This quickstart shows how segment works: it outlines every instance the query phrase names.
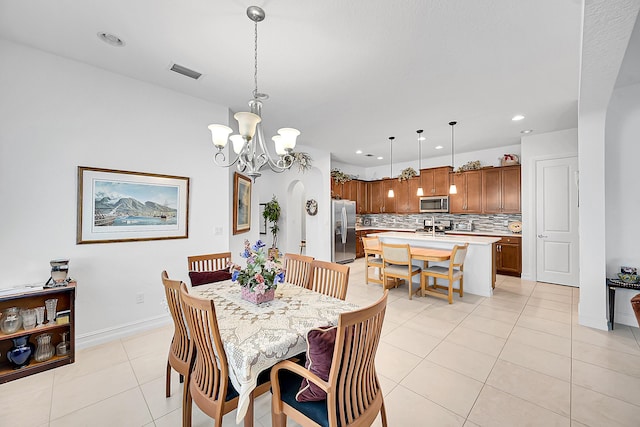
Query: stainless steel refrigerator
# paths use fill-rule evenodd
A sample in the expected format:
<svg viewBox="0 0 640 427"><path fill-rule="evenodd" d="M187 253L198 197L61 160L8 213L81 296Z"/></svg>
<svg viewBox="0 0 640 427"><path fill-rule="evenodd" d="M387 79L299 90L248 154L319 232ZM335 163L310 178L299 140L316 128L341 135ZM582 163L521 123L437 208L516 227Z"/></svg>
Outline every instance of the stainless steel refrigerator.
<svg viewBox="0 0 640 427"><path fill-rule="evenodd" d="M356 230L355 226L356 218L356 212L355 201L345 200L332 200L332 224L333 228L332 249L332 261L341 264L353 262L356 256Z"/></svg>

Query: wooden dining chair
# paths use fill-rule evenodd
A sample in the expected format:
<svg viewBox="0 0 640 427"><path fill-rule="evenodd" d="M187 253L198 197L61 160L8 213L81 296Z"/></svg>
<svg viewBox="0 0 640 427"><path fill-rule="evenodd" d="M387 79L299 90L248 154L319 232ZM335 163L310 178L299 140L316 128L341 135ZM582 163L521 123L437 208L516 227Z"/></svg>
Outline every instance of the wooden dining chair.
<svg viewBox="0 0 640 427"><path fill-rule="evenodd" d="M426 294L441 298L447 299L449 304L453 303L454 282L459 281L458 293L460 297L463 297L463 266L468 247L468 243L462 246L458 245L454 246L449 263L449 267L438 266L434 266L424 269L421 276L421 291L423 296ZM448 286L437 285L437 279L443 279L448 281ZM430 279L432 276L434 280L433 285L430 285ZM438 290L443 289L447 291L446 294Z"/></svg>
<svg viewBox="0 0 640 427"><path fill-rule="evenodd" d="M422 270L420 267L412 265L412 260L409 244L394 244L382 243L383 263L384 261L383 274L383 285L386 289L389 278L399 279L403 279L407 282L409 295L410 301L414 293L412 283L412 277L420 274Z"/></svg>
<svg viewBox="0 0 640 427"><path fill-rule="evenodd" d="M222 417L237 408L239 395L229 379L227 358L219 332L215 309L213 300L199 298L188 294L186 284L181 284L181 294L183 309L195 347L197 355L190 376L189 386L186 401L183 405L183 426L191 426L193 401L203 412L215 420L215 427L222 427ZM269 379L266 375L258 378L258 385L251 395L250 404L244 419L244 427L253 427L253 398L268 391L270 387Z"/></svg>
<svg viewBox="0 0 640 427"><path fill-rule="evenodd" d="M346 298L349 276L350 267L345 265L317 260L314 260L311 265L311 271L308 289L343 300Z"/></svg>
<svg viewBox="0 0 640 427"><path fill-rule="evenodd" d="M387 422L383 396L375 365L375 358L384 319L388 294L386 289L382 298L371 306L339 315L334 348L328 356L331 361L327 380L322 379L311 371L291 361L284 361L275 365L271 370L272 398L272 427L285 427L288 416L303 426L371 426L379 412L383 426L387 427ZM326 400L306 402L299 402L296 397L300 390L302 377L326 393Z"/></svg>
<svg viewBox="0 0 640 427"><path fill-rule="evenodd" d="M192 342L190 339L182 308L180 292L180 287L182 282L169 279L166 271L162 271L161 276L162 282L164 286L167 303L170 311L174 326L174 332L169 351L166 372L166 397L170 397L171 379L171 370L172 368L179 373L181 382L184 382L183 399L183 406L186 401L187 391L189 384L189 373L192 366L195 355Z"/></svg>
<svg viewBox="0 0 640 427"><path fill-rule="evenodd" d="M309 284L309 279L311 271L311 265L314 259L313 257L289 253L284 254L285 278L285 282L306 288Z"/></svg>
<svg viewBox="0 0 640 427"><path fill-rule="evenodd" d="M378 237L362 237L363 247L365 255L365 283L369 285L369 282L381 284L383 283L382 278L382 271L384 264L381 256L382 252L380 246L380 242ZM369 272L369 268L375 268L379 272L374 276L370 276Z"/></svg>
<svg viewBox="0 0 640 427"><path fill-rule="evenodd" d="M221 252L223 253L206 254L204 255L188 256L188 267L189 271L203 272L206 271L216 271L226 269L231 261L231 252Z"/></svg>

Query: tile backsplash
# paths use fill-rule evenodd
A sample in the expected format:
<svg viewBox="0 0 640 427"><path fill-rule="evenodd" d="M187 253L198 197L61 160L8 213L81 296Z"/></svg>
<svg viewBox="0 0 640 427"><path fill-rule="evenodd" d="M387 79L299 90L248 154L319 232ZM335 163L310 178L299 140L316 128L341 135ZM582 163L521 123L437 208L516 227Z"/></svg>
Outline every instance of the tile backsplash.
<svg viewBox="0 0 640 427"><path fill-rule="evenodd" d="M435 213L433 215L436 221L441 220L449 220L453 223L473 221L473 231L484 232L502 232L509 233L508 224L513 221L522 221L522 214L459 214ZM357 216L357 225L362 225L362 221L366 218L370 220L372 227L407 228L422 228L425 219L430 218L432 214L368 214Z"/></svg>

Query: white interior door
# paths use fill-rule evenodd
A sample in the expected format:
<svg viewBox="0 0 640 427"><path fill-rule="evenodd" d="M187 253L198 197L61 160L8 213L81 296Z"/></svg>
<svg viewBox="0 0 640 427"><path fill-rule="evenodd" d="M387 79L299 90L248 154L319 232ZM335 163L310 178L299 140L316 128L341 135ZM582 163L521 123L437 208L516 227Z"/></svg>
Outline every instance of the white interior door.
<svg viewBox="0 0 640 427"><path fill-rule="evenodd" d="M579 286L579 251L578 218L578 161L577 156L557 159L536 161L536 233L537 265L536 272L538 281L575 286Z"/></svg>

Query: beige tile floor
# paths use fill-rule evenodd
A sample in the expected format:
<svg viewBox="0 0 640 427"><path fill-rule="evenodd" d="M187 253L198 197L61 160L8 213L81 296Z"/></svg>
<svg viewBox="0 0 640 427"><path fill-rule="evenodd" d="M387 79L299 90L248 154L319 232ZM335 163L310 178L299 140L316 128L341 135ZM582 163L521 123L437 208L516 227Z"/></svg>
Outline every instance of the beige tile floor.
<svg viewBox="0 0 640 427"><path fill-rule="evenodd" d="M526 281L500 275L493 298L484 298L468 294L462 299L456 297L453 306L433 298L416 298L409 302L405 285L391 291L377 362L390 426L640 426L640 331L620 324L610 333L577 325L578 289ZM171 398L164 398L164 373L172 328L165 327L142 334L78 352L75 364L0 385L0 426L181 426L181 387L174 372ZM361 305L375 301L382 293L378 285L365 285L362 259L352 264L348 300ZM255 417L257 427L270 427L270 394L256 400ZM194 407L194 426L212 426L211 420ZM234 412L225 417L224 426L236 425Z"/></svg>

